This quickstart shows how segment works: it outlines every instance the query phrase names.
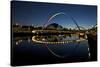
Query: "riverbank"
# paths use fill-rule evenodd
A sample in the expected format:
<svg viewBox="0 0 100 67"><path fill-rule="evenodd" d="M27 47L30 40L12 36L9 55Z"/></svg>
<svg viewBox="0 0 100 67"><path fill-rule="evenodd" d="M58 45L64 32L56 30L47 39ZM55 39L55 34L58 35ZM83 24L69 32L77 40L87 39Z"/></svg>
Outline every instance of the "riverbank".
<svg viewBox="0 0 100 67"><path fill-rule="evenodd" d="M87 34L89 47L90 53L90 60L93 61L97 61L97 35Z"/></svg>

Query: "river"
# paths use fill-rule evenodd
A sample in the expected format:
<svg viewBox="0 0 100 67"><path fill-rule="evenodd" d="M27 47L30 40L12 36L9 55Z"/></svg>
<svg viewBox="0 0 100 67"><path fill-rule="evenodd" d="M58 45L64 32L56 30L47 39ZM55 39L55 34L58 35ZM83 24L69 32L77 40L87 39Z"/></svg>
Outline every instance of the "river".
<svg viewBox="0 0 100 67"><path fill-rule="evenodd" d="M40 64L45 64L60 63L78 62L84 61L88 61L90 57L89 52L89 48L87 39L84 39L84 37L80 37L76 35L47 35L49 36L22 36L24 37L20 36L14 37L11 39L13 40L12 43L12 63L16 65L31 65L29 64L33 65ZM39 43L34 41L33 38L34 37L35 37L36 41L42 41L43 43ZM76 40L82 40L78 42ZM49 43L45 43L46 42L51 42ZM61 42L62 43L57 43L57 42ZM63 43L63 41L65 42L67 43ZM54 43L51 43L52 42Z"/></svg>

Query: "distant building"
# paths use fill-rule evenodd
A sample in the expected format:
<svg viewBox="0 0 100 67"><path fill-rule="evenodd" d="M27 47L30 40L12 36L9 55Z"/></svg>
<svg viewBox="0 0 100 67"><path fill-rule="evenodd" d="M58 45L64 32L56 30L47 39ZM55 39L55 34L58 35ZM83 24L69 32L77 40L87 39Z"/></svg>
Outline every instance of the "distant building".
<svg viewBox="0 0 100 67"><path fill-rule="evenodd" d="M60 25L56 23L54 23L47 25L47 27L46 28L50 30L63 30L63 27Z"/></svg>

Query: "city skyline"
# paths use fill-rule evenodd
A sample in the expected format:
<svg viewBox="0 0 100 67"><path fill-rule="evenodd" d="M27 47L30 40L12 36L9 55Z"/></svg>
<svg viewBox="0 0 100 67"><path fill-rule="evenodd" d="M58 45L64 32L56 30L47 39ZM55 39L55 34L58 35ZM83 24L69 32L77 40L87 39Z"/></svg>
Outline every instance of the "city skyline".
<svg viewBox="0 0 100 67"><path fill-rule="evenodd" d="M45 3L29 2L21 2L15 1L17 2L13 2L12 5L12 22L13 24L17 23L23 25L30 25L39 26L43 26L45 22L46 23L48 21L48 17L49 18L53 15L57 13L64 12L62 13L66 13L66 15L61 14L61 15L54 17L50 22L50 23L54 23L54 22L59 24L63 26L63 27L70 28L75 28L76 25L74 24L72 20L69 16L69 14L77 21L78 25L83 27L88 28L97 23L97 10L96 12L97 7L95 6L80 5L64 4L55 4Z"/></svg>

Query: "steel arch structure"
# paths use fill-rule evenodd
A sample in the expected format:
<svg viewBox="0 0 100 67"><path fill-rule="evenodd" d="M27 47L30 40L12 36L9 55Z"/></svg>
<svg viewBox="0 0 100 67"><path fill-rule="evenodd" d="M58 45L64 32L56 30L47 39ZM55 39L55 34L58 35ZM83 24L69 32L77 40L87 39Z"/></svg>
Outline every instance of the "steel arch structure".
<svg viewBox="0 0 100 67"><path fill-rule="evenodd" d="M44 29L47 25L48 24L49 24L51 20L55 17L59 15L68 15L70 17L68 18L72 18L71 19L76 26L77 26L78 30L80 30L80 28L78 24L74 18L70 15L63 12L58 12L60 13L56 13L51 16L46 23L45 22L42 28ZM57 57L62 58L66 57L67 56L62 56L56 53L51 49L49 48L47 44L45 44L45 46L53 55ZM73 53L74 50L75 52L75 50L78 46L77 44L75 47L69 56Z"/></svg>
<svg viewBox="0 0 100 67"><path fill-rule="evenodd" d="M75 25L76 25L79 30L80 30L80 28L76 20L69 14L63 12L59 12L54 14L47 20L48 21L43 24L43 28L47 26L53 18L54 18L59 15L64 15L70 17L68 18L72 18L71 19Z"/></svg>
<svg viewBox="0 0 100 67"><path fill-rule="evenodd" d="M80 30L86 30L84 27L80 26L79 25ZM74 28L77 29L77 27ZM79 29L78 28L78 30L79 30Z"/></svg>

